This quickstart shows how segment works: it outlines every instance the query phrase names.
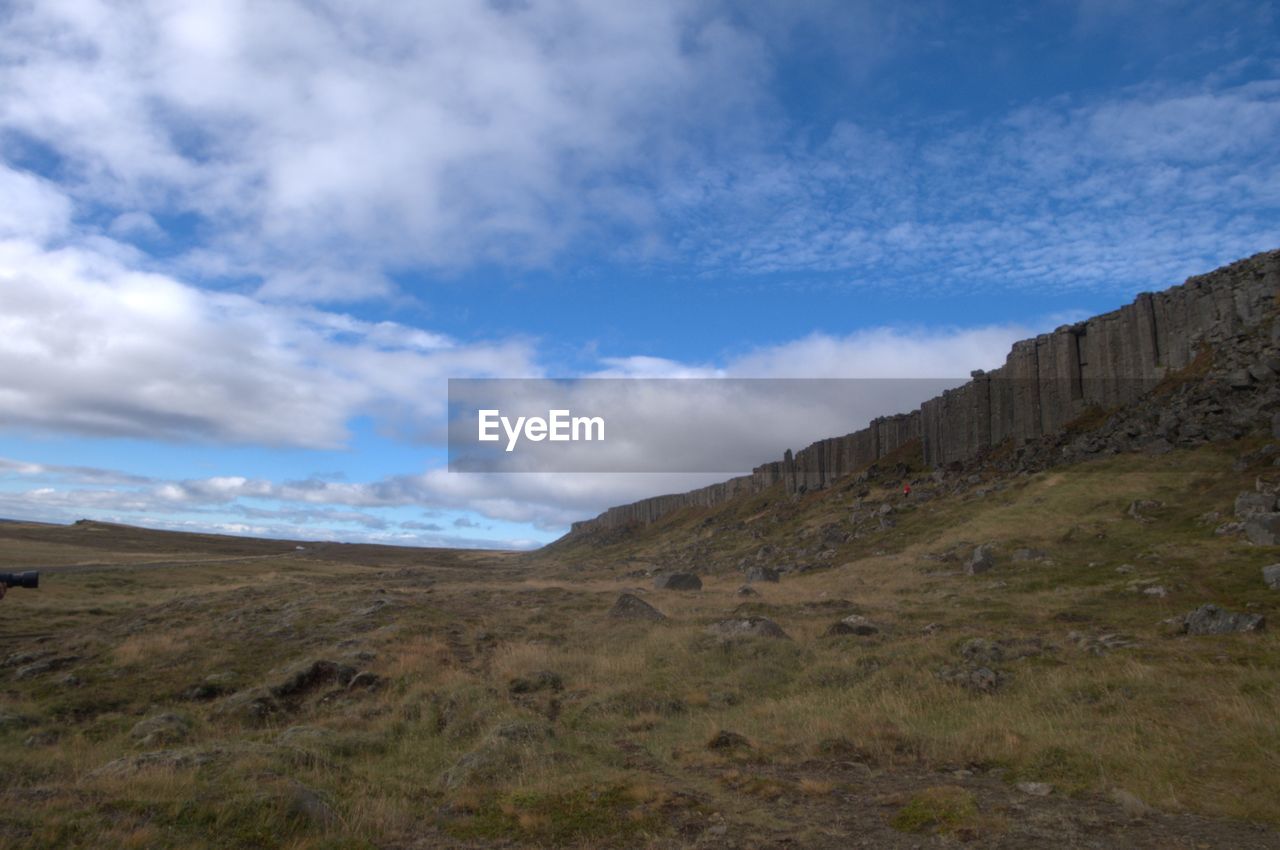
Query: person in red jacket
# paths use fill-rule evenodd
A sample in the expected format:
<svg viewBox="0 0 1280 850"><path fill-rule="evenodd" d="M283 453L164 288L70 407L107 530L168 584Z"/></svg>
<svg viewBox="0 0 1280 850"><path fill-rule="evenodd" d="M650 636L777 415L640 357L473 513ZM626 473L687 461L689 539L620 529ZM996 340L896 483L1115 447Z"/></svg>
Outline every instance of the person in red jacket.
<svg viewBox="0 0 1280 850"><path fill-rule="evenodd" d="M911 488L909 482L904 482L903 487L903 494L904 498L911 496Z"/></svg>

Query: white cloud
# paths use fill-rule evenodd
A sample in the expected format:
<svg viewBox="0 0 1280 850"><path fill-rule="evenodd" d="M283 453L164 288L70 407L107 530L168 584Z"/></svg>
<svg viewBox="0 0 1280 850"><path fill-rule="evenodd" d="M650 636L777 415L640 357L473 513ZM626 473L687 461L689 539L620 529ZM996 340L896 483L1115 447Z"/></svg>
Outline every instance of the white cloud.
<svg viewBox="0 0 1280 850"><path fill-rule="evenodd" d="M28 235L41 240L57 237L68 229L71 217L72 204L62 191L48 181L28 173L13 170L0 162L0 198L4 199L0 206L0 238L18 235Z"/></svg>
<svg viewBox="0 0 1280 850"><path fill-rule="evenodd" d="M536 472L499 474L457 474L438 468L361 482L321 480L276 481L234 472L200 479L160 480L111 471L0 459L0 477L51 484L0 497L0 514L21 504L20 516L37 510L50 519L69 519L86 514L138 522L183 512L233 511L252 521L255 532L285 537L316 536L316 529L352 525L365 531L333 531L333 536L373 540L365 532L385 532L379 541L440 544L439 524L411 524L396 532L397 523L380 515L381 510L409 507L462 511L494 521L528 525L546 531L564 531L572 521L592 516L608 507L663 493L681 492L725 479L720 473L605 474ZM655 377L940 377L1000 365L1011 341L1027 333L1018 327L993 327L937 333L881 328L842 337L815 336L756 350L720 365L693 366L652 358L616 358L611 373ZM870 416L901 412L917 401L908 380L906 387L867 387L867 408L855 417L844 417L802 385L785 401L766 385L762 397L727 401L703 393L698 404L717 422L716 447L741 459L744 468L780 457L785 448L799 449L810 440L863 428ZM680 440L681 422L675 414L652 416L655 433L665 429L673 447ZM650 394L636 408L671 412ZM354 320L333 320L329 323L349 328ZM805 415L795 415L800 404L808 405Z"/></svg>
<svg viewBox="0 0 1280 850"><path fill-rule="evenodd" d="M26 240L0 239L0 418L10 427L94 435L318 447L336 447L346 442L348 421L357 415L381 412L419 423L441 418L445 407L444 388L447 377L539 375L531 342L518 340L463 344L436 333L386 322L366 322L346 315L273 306L245 296L195 289L164 275L135 271L109 254L76 247L45 250Z"/></svg>
<svg viewBox="0 0 1280 850"><path fill-rule="evenodd" d="M1 29L0 128L49 147L65 160L69 189L80 204L107 206L127 215L138 209L196 212L212 223L224 273L259 273L268 297L325 300L388 294L379 272L389 266L463 267L485 260L521 265L545 263L584 233L620 227L648 230L656 214L653 199L637 187L637 168L653 178L686 156L693 137L715 127L743 129L753 121L766 64L760 41L701 4L680 0L633 4L443 2L315 5L292 0L183 4L151 0L122 6L100 0L57 0L11 8ZM119 232L141 222L117 219Z"/></svg>
<svg viewBox="0 0 1280 850"><path fill-rule="evenodd" d="M703 169L695 186L669 196L669 215L687 222L681 246L710 274L733 270L746 274L791 277L806 272L834 277L849 287L877 286L933 294L962 288L1063 290L1097 288L1129 292L1172 285L1184 277L1280 244L1280 152L1272 141L1280 132L1280 78L1232 84L1217 80L1178 86L1147 84L1093 98L1061 98L1021 104L992 119L967 123L945 118L922 124L905 119L873 127L840 122L817 144Z"/></svg>

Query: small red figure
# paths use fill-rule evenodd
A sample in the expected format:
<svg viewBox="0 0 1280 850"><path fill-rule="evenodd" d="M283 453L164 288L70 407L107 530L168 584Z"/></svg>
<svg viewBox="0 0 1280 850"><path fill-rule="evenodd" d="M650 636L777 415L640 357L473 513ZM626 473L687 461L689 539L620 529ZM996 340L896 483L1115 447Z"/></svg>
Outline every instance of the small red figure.
<svg viewBox="0 0 1280 850"><path fill-rule="evenodd" d="M911 494L911 488L909 482L904 482L903 489L903 493L904 497L909 497Z"/></svg>

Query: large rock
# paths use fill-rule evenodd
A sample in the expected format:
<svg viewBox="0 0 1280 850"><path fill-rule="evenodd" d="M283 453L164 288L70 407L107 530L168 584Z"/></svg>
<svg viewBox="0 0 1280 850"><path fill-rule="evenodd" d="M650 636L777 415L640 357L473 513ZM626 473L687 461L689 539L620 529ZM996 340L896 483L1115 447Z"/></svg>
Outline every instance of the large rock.
<svg viewBox="0 0 1280 850"><path fill-rule="evenodd" d="M1242 519L1263 514L1274 512L1276 507L1276 495L1260 492L1242 492L1237 497L1234 504L1234 513L1237 518Z"/></svg>
<svg viewBox="0 0 1280 850"><path fill-rule="evenodd" d="M1182 632L1191 635L1207 635L1236 633L1258 631L1265 629L1265 618L1261 615L1228 612L1212 604L1206 604L1184 616L1181 628Z"/></svg>
<svg viewBox="0 0 1280 850"><path fill-rule="evenodd" d="M1247 519L1244 524L1244 529L1247 539L1256 545L1275 546L1280 544L1280 513L1273 512L1255 515Z"/></svg>
<svg viewBox="0 0 1280 850"><path fill-rule="evenodd" d="M689 591L701 590L702 582L696 574L679 572L657 576L654 580L654 588L659 589Z"/></svg>
<svg viewBox="0 0 1280 850"><path fill-rule="evenodd" d="M1267 586L1274 590L1280 590L1280 564L1274 564L1262 568L1263 579Z"/></svg>
<svg viewBox="0 0 1280 850"><path fill-rule="evenodd" d="M753 566L747 570L745 576L747 582L769 582L776 583L780 581L780 573L775 569L765 566Z"/></svg>
<svg viewBox="0 0 1280 850"><path fill-rule="evenodd" d="M994 552L989 544L985 544L975 547L966 565L965 572L969 575L976 575L990 570L995 564Z"/></svg>
<svg viewBox="0 0 1280 850"><path fill-rule="evenodd" d="M790 640L790 638L780 626L768 618L757 616L742 617L727 619L714 624L706 629L709 633L723 640L734 640L742 638L759 637Z"/></svg>
<svg viewBox="0 0 1280 850"><path fill-rule="evenodd" d="M612 619L658 622L666 619L665 615L653 606L631 593L622 593L609 611L608 616Z"/></svg>

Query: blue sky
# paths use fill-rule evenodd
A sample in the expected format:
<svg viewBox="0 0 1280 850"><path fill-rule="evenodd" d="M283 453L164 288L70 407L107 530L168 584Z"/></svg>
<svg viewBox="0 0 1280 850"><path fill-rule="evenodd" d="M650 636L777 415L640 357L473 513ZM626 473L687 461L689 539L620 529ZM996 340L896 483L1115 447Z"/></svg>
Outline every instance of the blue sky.
<svg viewBox="0 0 1280 850"><path fill-rule="evenodd" d="M444 2L440 3L140 2L121 7L94 0L46 0L0 6L0 516L67 521L87 517L165 527L432 545L535 545L610 505L703 482L695 476L449 475L439 437L448 377L735 375L741 377L946 377L1000 364L1011 341L1106 309L1280 242L1280 11L1273 2L1051 2L1035 4L868 2Z"/></svg>

